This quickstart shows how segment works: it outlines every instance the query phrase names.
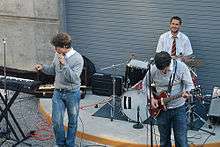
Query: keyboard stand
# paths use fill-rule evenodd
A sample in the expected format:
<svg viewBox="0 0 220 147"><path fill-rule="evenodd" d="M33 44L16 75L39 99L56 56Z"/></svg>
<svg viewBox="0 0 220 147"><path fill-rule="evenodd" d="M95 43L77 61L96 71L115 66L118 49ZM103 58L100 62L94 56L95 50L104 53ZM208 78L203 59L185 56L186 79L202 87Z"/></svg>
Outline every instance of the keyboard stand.
<svg viewBox="0 0 220 147"><path fill-rule="evenodd" d="M26 140L30 137L31 137L31 134L25 135L19 124L14 115L10 109L10 108L16 99L19 94L21 89L22 89L22 86L19 87L20 90L16 91L8 102L5 99L1 93L0 94L1 99L3 102L5 106L5 107L3 110L1 106L0 107L1 114L0 115L0 123L2 122L3 118L5 119L7 124L8 124L10 130L8 132L4 133L6 134L5 137L6 140L11 140L17 142L11 147L14 147ZM20 133L21 137L19 138L9 119L8 118L7 114L9 114L17 127L17 128ZM15 138L16 139L13 139L11 138L9 132L10 134L10 131L12 132ZM26 145L31 146L30 144L24 142Z"/></svg>

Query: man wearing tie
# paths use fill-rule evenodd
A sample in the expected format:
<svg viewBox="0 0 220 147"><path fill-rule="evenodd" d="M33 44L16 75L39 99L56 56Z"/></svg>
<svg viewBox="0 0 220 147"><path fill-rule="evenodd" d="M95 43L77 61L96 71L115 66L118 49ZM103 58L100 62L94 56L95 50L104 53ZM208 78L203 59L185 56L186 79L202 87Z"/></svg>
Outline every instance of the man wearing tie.
<svg viewBox="0 0 220 147"><path fill-rule="evenodd" d="M184 61L188 59L191 54L193 54L193 52L189 38L186 35L179 31L181 27L182 23L182 22L181 18L177 16L173 16L170 20L170 24L169 25L170 31L167 32L161 35L158 42L156 52L158 53L162 51L168 52L171 56L172 58L182 60L180 61Z"/></svg>
<svg viewBox="0 0 220 147"><path fill-rule="evenodd" d="M51 43L54 47L55 51L55 55L52 64L48 65L36 64L34 68L38 71L41 71L47 74L51 75L55 75L54 87L55 88L52 99L52 118L53 128L55 136L56 142L56 146L61 147L75 147L75 138L77 127L78 116L79 112L80 92L80 75L82 71L83 67L83 59L81 55L71 47L71 37L66 33L59 33L52 38ZM64 117L64 113L67 109L68 121L68 129L65 134L63 121Z"/></svg>

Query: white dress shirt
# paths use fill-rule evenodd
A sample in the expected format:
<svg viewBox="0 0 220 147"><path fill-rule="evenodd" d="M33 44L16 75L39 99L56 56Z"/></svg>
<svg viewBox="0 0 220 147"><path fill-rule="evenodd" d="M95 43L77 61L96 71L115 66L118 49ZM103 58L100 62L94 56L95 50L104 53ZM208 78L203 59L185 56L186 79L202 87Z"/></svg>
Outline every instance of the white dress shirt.
<svg viewBox="0 0 220 147"><path fill-rule="evenodd" d="M176 54L177 56L181 55L186 56L193 54L193 50L192 49L191 44L187 36L184 34L180 32L178 32L176 40ZM171 54L173 39L171 32L172 31L169 31L165 33L160 36L157 47L156 52L166 51L167 52L170 54Z"/></svg>

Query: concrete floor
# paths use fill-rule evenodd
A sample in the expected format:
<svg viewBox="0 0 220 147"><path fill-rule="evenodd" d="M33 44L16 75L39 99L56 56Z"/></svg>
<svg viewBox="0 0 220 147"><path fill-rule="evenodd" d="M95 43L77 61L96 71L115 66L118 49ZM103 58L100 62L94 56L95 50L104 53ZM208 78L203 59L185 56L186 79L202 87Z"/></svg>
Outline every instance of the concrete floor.
<svg viewBox="0 0 220 147"><path fill-rule="evenodd" d="M78 131L83 134L85 139L89 141L95 142L99 144L104 144L107 146L146 146L146 144L150 144L150 126L146 124L144 126L142 129L134 129L133 127L134 123L127 121L123 121L114 119L112 122L109 118L98 117L92 116L92 115L108 102L110 98L105 96L100 96L94 95L89 91L88 91L85 98L81 100L80 111L78 127ZM211 129L208 128L208 125L204 124L202 128L203 129L216 134L215 136L209 134L203 131L196 131L188 130L188 138L189 144L213 144L220 143L220 126L216 125ZM40 99L40 103L42 107L47 113L47 114L51 115L51 99ZM159 134L156 126L154 126L153 132L153 136L154 144L159 143ZM65 114L65 123L67 123L67 118ZM98 108L93 107L98 103ZM130 115L129 112L125 114ZM132 115L129 117L133 117ZM172 139L173 141L173 136Z"/></svg>
<svg viewBox="0 0 220 147"><path fill-rule="evenodd" d="M34 96L22 93L20 93L10 109L15 117L18 123L26 136L30 131L35 130L36 130L36 132L37 136L29 138L17 146L18 147L30 147L28 146L37 147L53 147L55 142L52 127L49 123L48 125L47 119L39 112L39 99L38 99ZM93 142L79 138L77 138L76 143L76 147L98 146L106 146L95 142ZM10 139L6 140L4 136L0 136L0 147L13 147L11 146L17 142L12 140L16 137L14 137L13 133L10 133ZM11 120L11 116L9 114L10 123L11 121L13 128L15 129L17 136L18 134L19 139L22 139L20 134L13 120ZM3 120L0 124L0 134L6 130L6 123L4 119ZM14 93L14 92L10 91L8 91L8 98L9 100ZM49 104L51 100L52 99L47 99L49 100L41 100L46 102ZM4 106L1 100L0 99L0 105L4 110ZM0 89L1 94L3 95L3 90ZM44 108L51 108L50 104L49 106Z"/></svg>
<svg viewBox="0 0 220 147"><path fill-rule="evenodd" d="M91 116L96 112L102 108L111 98L104 96L100 96L94 95L89 91L87 91L86 97L81 100L79 120L78 127L78 135L81 138L77 138L77 143L76 147L99 146L114 146L133 147L137 146L139 147L146 146L146 144L150 144L150 129L149 125L144 124L144 128L140 129L134 129L133 127L134 123L126 121L117 120L115 119L111 122L109 118L97 117ZM44 118L51 115L51 99L38 99L31 95L25 94L20 94L16 100L11 107L11 110L16 118L18 122L25 134L26 134L32 130L37 130L39 135L44 135L42 140L32 137L24 141L35 147L52 147L54 144L54 138L52 129L51 125L48 125L48 119ZM220 145L220 125L213 126L213 129L208 129L206 124L202 128L204 129L217 134L214 136L209 134L202 131L196 131L188 130L188 136L189 144L203 144L204 142L207 144L215 144L216 147ZM5 138L1 136L0 141L0 145L3 147L10 147L16 142L9 140L4 142ZM159 135L156 125L153 130L154 137L153 139L155 144L159 142ZM0 125L1 131L5 129L5 121L2 121ZM22 143L17 147L26 147L29 145ZM10 100L10 98L14 92L9 92L8 96ZM4 107L2 101L0 104L3 109ZM67 118L65 114L65 123L67 123ZM93 107L98 103L98 108ZM15 126L14 122L13 124L14 128ZM12 133L11 135L12 139L13 137ZM19 134L17 129L16 132ZM4 91L0 91L1 93Z"/></svg>

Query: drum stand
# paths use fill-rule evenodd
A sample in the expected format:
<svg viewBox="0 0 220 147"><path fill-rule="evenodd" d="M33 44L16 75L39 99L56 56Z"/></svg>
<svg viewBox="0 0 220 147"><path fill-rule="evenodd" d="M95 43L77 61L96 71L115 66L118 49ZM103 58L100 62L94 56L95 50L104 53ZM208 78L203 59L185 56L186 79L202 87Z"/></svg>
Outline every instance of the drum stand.
<svg viewBox="0 0 220 147"><path fill-rule="evenodd" d="M194 111L194 108L195 104L193 104L193 97L189 99L190 101L188 105L188 110L186 114L187 114L187 118L188 120L186 121L189 121L188 125L188 129L197 131L201 130L202 131L210 134L211 135L215 135L215 133L213 132L211 132L207 130L205 130L201 128L203 124L209 125L208 126L208 128L211 129L212 127L211 125L198 114Z"/></svg>
<svg viewBox="0 0 220 147"><path fill-rule="evenodd" d="M111 107L110 112L110 120L113 121L115 114L116 99L116 80L115 75L116 77L115 71L116 73L116 67L118 67L124 64L125 63L120 63L122 64L114 64L111 66L100 69L103 70L110 69L111 67L112 71L112 82L113 86L112 88L113 92L112 90L112 94L111 98L112 96L112 101L110 102L108 102Z"/></svg>

